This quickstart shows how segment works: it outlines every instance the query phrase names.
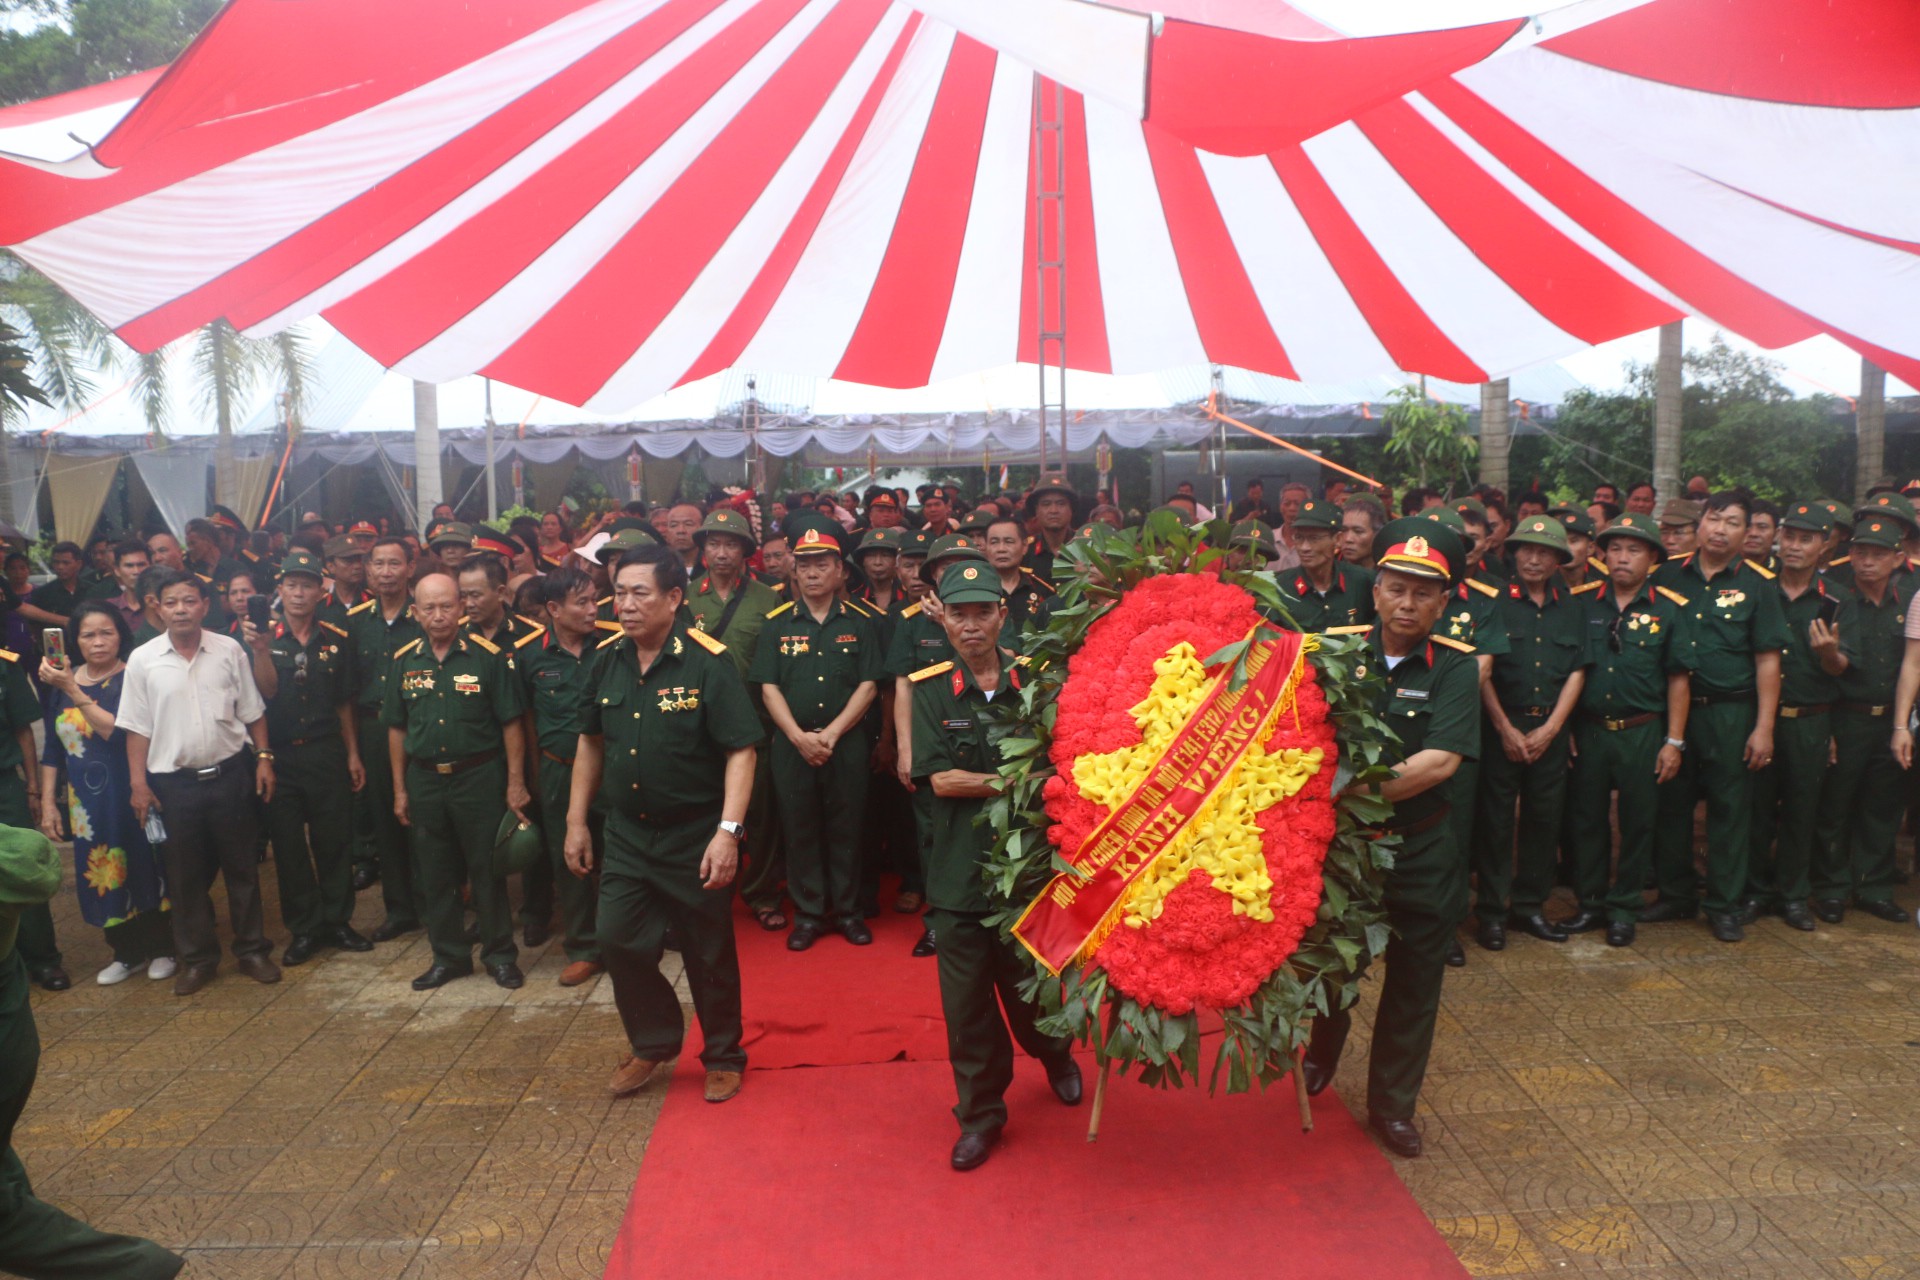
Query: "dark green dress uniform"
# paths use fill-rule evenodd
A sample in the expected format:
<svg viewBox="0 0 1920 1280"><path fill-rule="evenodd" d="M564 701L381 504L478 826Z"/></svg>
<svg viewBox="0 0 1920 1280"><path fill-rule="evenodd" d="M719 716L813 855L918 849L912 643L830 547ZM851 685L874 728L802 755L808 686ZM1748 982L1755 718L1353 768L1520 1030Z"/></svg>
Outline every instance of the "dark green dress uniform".
<svg viewBox="0 0 1920 1280"><path fill-rule="evenodd" d="M1286 611L1304 632L1319 632L1335 627L1366 625L1374 619L1373 589L1374 575L1369 569L1342 562L1335 562L1327 591L1320 591L1303 569L1282 570L1276 573Z"/></svg>
<svg viewBox="0 0 1920 1280"><path fill-rule="evenodd" d="M494 865L492 851L506 807L507 778L502 729L525 711L524 692L511 654L482 638L464 632L455 636L443 662L424 635L399 649L389 672L382 718L389 728L404 730L408 762L405 781L410 803L410 831L417 902L431 941L435 964L469 972L473 961L461 910L460 889L463 879L470 884L485 966L512 965L517 956L503 878Z"/></svg>
<svg viewBox="0 0 1920 1280"><path fill-rule="evenodd" d="M21 776L20 730L30 729L41 719L41 706L19 656L10 650L0 649L0 825L34 829L27 787ZM31 974L63 964L50 908L44 901L26 905L20 913L18 952ZM54 803L54 796L42 796L43 803ZM37 761L26 761L29 767L37 769Z"/></svg>
<svg viewBox="0 0 1920 1280"><path fill-rule="evenodd" d="M1655 872L1662 902L1685 914L1699 905L1714 914L1736 914L1742 909L1752 845L1752 775L1743 760L1746 743L1757 723L1756 654L1784 649L1790 640L1774 575L1738 558L1709 581L1698 553L1658 566L1652 580L1685 598L1685 622L1677 636L1689 651L1693 701L1687 727L1687 745L1679 773L1660 788L1655 845ZM1707 801L1707 870L1704 893L1694 865L1693 814L1701 799Z"/></svg>
<svg viewBox="0 0 1920 1280"><path fill-rule="evenodd" d="M986 894L982 863L993 842L990 828L975 825L985 799L934 796L930 776L950 769L992 774L999 768L997 741L1006 730L990 718L990 702L963 661L942 661L912 674L913 775L920 792L931 797L932 852L927 875L928 922L938 938L938 977L958 1102L953 1110L962 1132L982 1132L1003 1127L1008 1116L1004 1096L1014 1077L1014 1044L1047 1065L1051 1076L1071 1063L1072 1040L1042 1035L1034 1026L1034 1008L1018 992L1030 969L1015 945L985 920L995 908ZM1002 676L997 695L1016 696L1022 678L1013 653L1002 649Z"/></svg>
<svg viewBox="0 0 1920 1280"><path fill-rule="evenodd" d="M536 939L544 936L553 918L555 901L555 871L547 860L537 860L520 875L522 897L519 918L523 931L532 931ZM517 665L521 656L546 640L548 633L546 626L524 615L509 612L503 615L501 623L482 636L505 652L515 655ZM539 766L529 761L529 786L538 801L540 793L531 776ZM562 866L559 871L562 877L571 879L571 874ZM530 734L527 751L536 751ZM480 630L469 625L470 634L481 634Z"/></svg>
<svg viewBox="0 0 1920 1280"><path fill-rule="evenodd" d="M1591 664L1574 724L1575 757L1569 786L1568 823L1580 909L1607 910L1611 923L1637 923L1652 859L1658 789L1654 777L1667 726L1667 680L1672 673L1691 670L1691 649L1676 639L1685 623L1679 597L1646 584L1624 609L1609 583L1590 597L1585 612L1586 643ZM1610 798L1617 790L1620 834L1617 869L1609 879Z"/></svg>
<svg viewBox="0 0 1920 1280"><path fill-rule="evenodd" d="M21 912L44 907L61 884L60 861L51 844L35 830L0 831L0 1271L13 1275L68 1280L167 1280L180 1272L185 1260L149 1240L98 1231L38 1198L11 1138L32 1091L40 1055L40 1043L31 1008L27 977L14 941Z"/></svg>
<svg viewBox="0 0 1920 1280"><path fill-rule="evenodd" d="M1489 718L1483 733L1476 842L1469 850L1477 885L1477 915L1484 921L1500 921L1508 914L1522 917L1540 914L1552 887L1567 784L1571 734L1570 724L1562 729L1539 759L1525 765L1511 761ZM1565 682L1592 662L1587 647L1585 602L1555 573L1545 585L1544 603L1537 604L1519 581L1508 584L1497 604L1510 652L1494 658L1490 685L1510 723L1524 736L1548 723Z"/></svg>
<svg viewBox="0 0 1920 1280"><path fill-rule="evenodd" d="M781 593L758 579L746 577L726 601L713 589L710 576L703 576L689 588L685 606L693 618L693 627L720 641L744 682L768 615L784 603ZM755 913L780 910L785 892L786 869L781 826L775 819L770 752L762 751L757 754L754 785L746 820L747 831L739 849L744 862L738 886L742 898ZM761 707L763 737L773 731ZM748 686L758 709L758 690Z"/></svg>
<svg viewBox="0 0 1920 1280"><path fill-rule="evenodd" d="M1385 904L1393 935L1387 946L1369 1059L1368 1106L1370 1114L1389 1120L1411 1119L1430 1055L1447 955L1469 906L1468 866L1449 814L1451 787L1445 783L1398 804L1387 831L1403 840L1387 880ZM1479 672L1472 645L1436 634L1389 670L1377 623L1368 633L1369 665L1387 678L1375 708L1399 736L1403 760L1425 749L1449 751L1471 761L1480 750ZM1309 1054L1329 1067L1337 1063L1351 1024L1350 1008L1315 1020Z"/></svg>
<svg viewBox="0 0 1920 1280"><path fill-rule="evenodd" d="M1499 605L1505 586L1470 577L1455 588L1453 597L1434 629L1434 634L1471 645L1477 657L1497 662L1511 651ZM1463 759L1453 777L1445 785L1456 842L1464 857L1473 849L1479 792L1480 762L1471 755Z"/></svg>
<svg viewBox="0 0 1920 1280"><path fill-rule="evenodd" d="M266 810L266 829L273 847L283 921L294 938L321 938L350 924L354 905L351 871L353 795L338 710L354 696L353 660L347 631L332 622L316 619L307 642L302 644L283 623L275 624L268 648L277 679L276 693L265 702L268 738L275 755L276 787Z"/></svg>
<svg viewBox="0 0 1920 1280"><path fill-rule="evenodd" d="M1772 763L1758 773L1753 788L1754 811L1751 858L1745 897L1763 910L1774 910L1788 902L1804 902L1813 894L1810 877L1821 838L1818 819L1823 783L1828 773L1834 721L1833 704L1838 698L1838 682L1823 669L1809 642L1809 625L1823 610L1837 607L1839 592L1815 573L1811 586L1796 599L1780 598L1790 640L1782 654L1782 688Z"/></svg>
<svg viewBox="0 0 1920 1280"><path fill-rule="evenodd" d="M375 599L370 591L363 589L356 591L344 590L336 586L324 595L318 611L318 617L341 626L346 626L349 614Z"/></svg>
<svg viewBox="0 0 1920 1280"><path fill-rule="evenodd" d="M579 656L568 651L551 630L536 644L522 645L515 654L535 732L529 750L537 753L537 798L541 815L541 832L548 856L547 885L557 885L565 953L569 961L601 961L595 921L595 878L574 876L565 864L564 849L574 761L587 701L593 696L592 676L599 633L589 633ZM588 815L596 868L603 861L605 813L597 804ZM523 889L530 904L535 899L530 873L523 874Z"/></svg>
<svg viewBox="0 0 1920 1280"><path fill-rule="evenodd" d="M895 624L886 654L884 677L890 680L908 679L916 671L954 656L943 627L929 618L920 602L903 607ZM916 857L901 863L901 892L925 892L926 869L932 852L932 794L926 787L916 787L909 796L916 838Z"/></svg>
<svg viewBox="0 0 1920 1280"><path fill-rule="evenodd" d="M361 825L368 834L379 871L386 926L400 932L419 926L423 911L416 899L409 836L395 816L387 727L382 718L393 654L423 634L408 604L388 620L376 598L350 609L346 622L351 648L360 752L367 781L356 799L362 812Z"/></svg>
<svg viewBox="0 0 1920 1280"><path fill-rule="evenodd" d="M1018 637L1044 617L1050 602L1056 595L1056 589L1050 579L1039 575L1036 570L1022 566L1020 581L1006 595L1008 614L1005 624L1009 638ZM1052 555L1048 552L1048 562L1051 567Z"/></svg>
<svg viewBox="0 0 1920 1280"><path fill-rule="evenodd" d="M1859 903L1889 903L1902 879L1895 865L1895 840L1906 803L1905 779L1891 751L1892 705L1905 645L1905 620L1920 582L1913 574L1895 572L1877 605L1853 585L1840 589L1841 608L1837 622L1848 667L1837 679L1837 700L1831 717L1835 758L1821 788L1811 892L1816 901L1843 902L1850 895ZM1868 524L1856 524L1856 544L1867 535Z"/></svg>
<svg viewBox="0 0 1920 1280"><path fill-rule="evenodd" d="M676 933L704 1043L701 1060L708 1070L743 1070L739 971L731 915L732 890L703 888L698 868L722 814L726 760L729 752L756 746L763 736L758 712L724 645L676 624L662 651L643 674L631 641L623 635L608 638L599 647L580 732L603 739L603 770L598 799L606 813L606 858L601 868L597 934L631 1052L643 1059L662 1062L679 1054L684 1029L679 997L658 968L669 928Z"/></svg>
<svg viewBox="0 0 1920 1280"><path fill-rule="evenodd" d="M820 924L858 918L861 835L870 773L871 733L864 721L851 727L835 746L826 764L810 766L783 733L771 736L773 785L786 843L788 886L800 918ZM861 683L878 682L884 673L878 630L872 618L837 599L829 604L823 619L816 619L804 601L789 602L768 614L748 676L753 683L778 687L801 730L822 730L839 715Z"/></svg>

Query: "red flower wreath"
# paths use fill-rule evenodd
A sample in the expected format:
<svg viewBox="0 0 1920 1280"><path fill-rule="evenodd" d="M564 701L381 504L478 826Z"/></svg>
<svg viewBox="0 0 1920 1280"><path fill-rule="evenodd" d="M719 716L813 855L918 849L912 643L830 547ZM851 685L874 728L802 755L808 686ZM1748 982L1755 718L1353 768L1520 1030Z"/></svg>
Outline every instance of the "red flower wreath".
<svg viewBox="0 0 1920 1280"><path fill-rule="evenodd" d="M1229 1008L1244 1004L1267 978L1291 957L1320 906L1323 862L1337 824L1331 788L1337 749L1326 701L1310 664L1303 664L1296 696L1296 713L1281 716L1267 751L1320 748L1326 762L1295 795L1262 811L1257 819L1272 889L1270 922L1234 913L1232 896L1213 887L1209 874L1197 868L1165 898L1160 916L1141 928L1117 928L1097 950L1092 960L1106 971L1115 987L1141 1004L1179 1015L1198 1007ZM1088 631L1084 644L1069 661L1068 678L1058 699L1050 756L1056 772L1043 791L1054 847L1076 851L1108 812L1080 795L1072 780L1074 760L1083 755L1112 752L1140 743L1142 734L1129 710L1145 699L1155 680L1154 663L1183 640L1203 658L1243 638L1259 619L1250 595L1207 574L1171 574L1144 579Z"/></svg>

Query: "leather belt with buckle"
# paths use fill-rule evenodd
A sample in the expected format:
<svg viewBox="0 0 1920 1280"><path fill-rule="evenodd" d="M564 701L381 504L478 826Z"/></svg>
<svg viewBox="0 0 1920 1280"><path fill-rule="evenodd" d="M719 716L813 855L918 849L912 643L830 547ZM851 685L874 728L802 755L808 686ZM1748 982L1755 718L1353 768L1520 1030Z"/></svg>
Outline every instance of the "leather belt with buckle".
<svg viewBox="0 0 1920 1280"><path fill-rule="evenodd" d="M455 776L482 766L502 756L502 748L496 748L457 761L435 762L420 761L424 767L430 768L438 776Z"/></svg>
<svg viewBox="0 0 1920 1280"><path fill-rule="evenodd" d="M1862 702L1842 702L1837 705L1841 710L1857 714L1862 714L1872 717L1880 717L1888 715L1893 708L1887 704L1870 704Z"/></svg>
<svg viewBox="0 0 1920 1280"><path fill-rule="evenodd" d="M323 741L333 740L339 736L337 729L331 732L327 732L290 740L281 745L286 748L299 747Z"/></svg>
<svg viewBox="0 0 1920 1280"><path fill-rule="evenodd" d="M1778 708L1779 717L1786 719L1793 719L1812 716L1829 712L1832 708L1832 703L1819 703L1790 706L1784 705Z"/></svg>
<svg viewBox="0 0 1920 1280"><path fill-rule="evenodd" d="M1503 709L1510 718L1517 716L1544 719L1550 718L1553 708L1540 706L1524 706L1522 707L1503 707Z"/></svg>
<svg viewBox="0 0 1920 1280"><path fill-rule="evenodd" d="M564 766L571 767L574 762L574 757L564 757L542 748L541 754L544 758Z"/></svg>
<svg viewBox="0 0 1920 1280"><path fill-rule="evenodd" d="M1757 700L1757 692L1752 690L1733 692L1717 692L1694 695L1691 699L1691 705L1697 707L1722 704L1755 704Z"/></svg>
<svg viewBox="0 0 1920 1280"><path fill-rule="evenodd" d="M1622 718L1608 718L1590 714L1585 716L1588 721L1610 732L1616 732L1641 726L1657 719L1660 713L1650 712Z"/></svg>

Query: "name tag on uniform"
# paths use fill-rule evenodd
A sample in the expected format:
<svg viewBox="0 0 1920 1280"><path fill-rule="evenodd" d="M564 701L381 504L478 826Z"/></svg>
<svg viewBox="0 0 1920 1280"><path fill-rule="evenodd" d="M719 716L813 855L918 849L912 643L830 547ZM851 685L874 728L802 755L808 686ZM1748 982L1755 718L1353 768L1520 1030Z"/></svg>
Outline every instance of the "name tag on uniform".
<svg viewBox="0 0 1920 1280"><path fill-rule="evenodd" d="M951 719L941 721L943 729L954 730L972 729L974 722L970 719Z"/></svg>
<svg viewBox="0 0 1920 1280"><path fill-rule="evenodd" d="M1402 687L1395 690L1395 697L1400 698L1422 701L1428 700L1430 696L1429 690Z"/></svg>
<svg viewBox="0 0 1920 1280"><path fill-rule="evenodd" d="M858 639L857 635L849 633L836 636L834 643L839 644L849 644L856 643Z"/></svg>
<svg viewBox="0 0 1920 1280"><path fill-rule="evenodd" d="M453 676L453 687L456 692L465 695L476 695L481 693L481 683L478 676L469 674L461 674Z"/></svg>

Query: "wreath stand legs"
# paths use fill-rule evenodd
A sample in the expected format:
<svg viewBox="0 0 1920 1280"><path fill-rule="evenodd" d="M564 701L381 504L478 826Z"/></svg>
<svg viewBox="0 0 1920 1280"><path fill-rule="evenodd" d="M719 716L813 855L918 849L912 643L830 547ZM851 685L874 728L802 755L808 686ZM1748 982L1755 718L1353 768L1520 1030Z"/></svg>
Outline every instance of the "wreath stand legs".
<svg viewBox="0 0 1920 1280"><path fill-rule="evenodd" d="M1098 1078L1096 1082L1087 1137L1087 1143L1097 1142L1104 1103L1112 1061L1103 1057ZM1119 1020L1118 1003L1109 1003L1107 1010L1105 1033L1096 1046L1097 1056L1103 1056L1107 1041L1111 1039Z"/></svg>
<svg viewBox="0 0 1920 1280"><path fill-rule="evenodd" d="M1313 1129L1313 1121L1311 1105L1303 1070L1305 1051L1304 1046L1295 1051L1295 1062L1291 1074L1294 1080L1296 1095L1300 1112L1301 1125L1303 1133L1311 1133Z"/></svg>

